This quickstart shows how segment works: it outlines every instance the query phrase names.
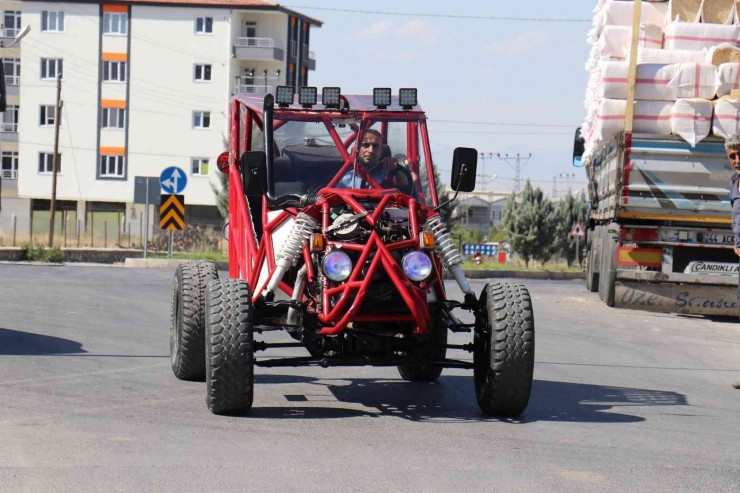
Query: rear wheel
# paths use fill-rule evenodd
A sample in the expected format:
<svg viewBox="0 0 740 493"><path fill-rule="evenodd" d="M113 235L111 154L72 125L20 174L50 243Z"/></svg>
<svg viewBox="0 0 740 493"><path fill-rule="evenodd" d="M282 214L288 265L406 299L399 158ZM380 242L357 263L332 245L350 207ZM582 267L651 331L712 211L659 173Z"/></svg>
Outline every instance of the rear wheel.
<svg viewBox="0 0 740 493"><path fill-rule="evenodd" d="M481 296L481 306L482 316L474 335L474 372L475 392L479 406L484 413L495 416L517 416L526 409L530 397L533 377L535 346L535 327L530 295L525 287L519 284L503 282L486 285Z"/></svg>
<svg viewBox="0 0 740 493"><path fill-rule="evenodd" d="M248 412L251 408L253 400L254 374L254 364L252 310L251 296L249 287L245 281L234 279L213 280L208 286L206 292L206 369L207 405L214 414L235 414Z"/></svg>
<svg viewBox="0 0 740 493"><path fill-rule="evenodd" d="M205 380L205 352L204 348L205 332L205 290L210 281L218 278L217 270L214 263L198 261L180 264L176 270L172 288L171 320L170 331L170 353L173 372L177 378L182 380L201 381Z"/></svg>
<svg viewBox="0 0 740 493"><path fill-rule="evenodd" d="M431 353L430 358L436 360L444 360L446 357L446 349L448 337L448 331L447 326L442 318L443 314L441 310L430 309L430 314L432 314L432 324L428 327L432 331L430 340L431 348ZM443 370L443 366L431 363L422 365L399 365L398 370L400 375L404 380L418 382L432 382L438 380Z"/></svg>
<svg viewBox="0 0 740 493"><path fill-rule="evenodd" d="M614 307L616 273L616 257L618 245L618 241L614 234L606 227L602 231L601 267L599 278L599 295L608 307Z"/></svg>
<svg viewBox="0 0 740 493"><path fill-rule="evenodd" d="M586 259L586 286L590 293L598 291L599 279L599 275L597 271L598 262L596 261L596 257L598 254L596 247L598 240L595 230L590 230L588 233L588 241Z"/></svg>

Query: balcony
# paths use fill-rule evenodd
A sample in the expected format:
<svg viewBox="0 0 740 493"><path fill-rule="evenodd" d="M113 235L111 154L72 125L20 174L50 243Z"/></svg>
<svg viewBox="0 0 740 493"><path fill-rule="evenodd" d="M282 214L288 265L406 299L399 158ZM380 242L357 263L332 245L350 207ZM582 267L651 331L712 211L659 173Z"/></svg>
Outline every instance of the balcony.
<svg viewBox="0 0 740 493"><path fill-rule="evenodd" d="M18 171L16 170L0 170L0 178L10 180L17 180L18 176Z"/></svg>
<svg viewBox="0 0 740 493"><path fill-rule="evenodd" d="M233 56L238 59L243 60L267 60L284 61L284 51L281 45L274 38L240 37L235 40L233 48Z"/></svg>
<svg viewBox="0 0 740 493"><path fill-rule="evenodd" d="M0 29L0 43L2 44L1 48L6 46L13 42L13 41L19 33L21 31L18 29ZM14 46L19 47L20 42Z"/></svg>
<svg viewBox="0 0 740 493"><path fill-rule="evenodd" d="M256 84L239 84L235 89L235 93L272 93L272 85Z"/></svg>
<svg viewBox="0 0 740 493"><path fill-rule="evenodd" d="M20 92L20 76L5 76L6 90L8 96L19 96Z"/></svg>
<svg viewBox="0 0 740 493"><path fill-rule="evenodd" d="M303 45L302 54L302 65L306 67L309 70L316 70L316 63L315 54L313 51L309 51L307 45Z"/></svg>
<svg viewBox="0 0 740 493"><path fill-rule="evenodd" d="M17 133L18 131L18 123L0 122L0 133Z"/></svg>

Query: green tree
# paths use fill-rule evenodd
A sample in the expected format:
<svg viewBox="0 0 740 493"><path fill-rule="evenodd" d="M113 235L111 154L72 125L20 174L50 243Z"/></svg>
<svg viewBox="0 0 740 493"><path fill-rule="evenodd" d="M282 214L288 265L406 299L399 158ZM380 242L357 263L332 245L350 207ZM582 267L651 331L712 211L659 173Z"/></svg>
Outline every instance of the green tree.
<svg viewBox="0 0 740 493"><path fill-rule="evenodd" d="M534 189L528 179L519 202L513 194L509 198L504 213L504 224L512 250L523 259L528 269L530 260L537 260L543 263L547 262L552 256L554 251L552 247L552 228L554 224L553 206L550 200L545 197L541 189Z"/></svg>
<svg viewBox="0 0 740 493"><path fill-rule="evenodd" d="M434 180L435 180L439 203L442 204L451 198L452 191L446 189L446 185L442 181L437 166L434 164ZM455 221L452 215L455 209L458 205L458 201L455 200L441 209L440 212L442 218L447 226L448 230L452 231L455 225ZM426 198L429 199L429 184L425 167L421 167L420 171L423 191Z"/></svg>
<svg viewBox="0 0 740 493"><path fill-rule="evenodd" d="M557 205L555 211L555 226L554 231L553 246L558 255L566 259L567 265L570 267L575 260L576 252L576 239L569 236L570 232L577 221L583 224L587 211L587 203L582 194L575 196L569 192ZM580 247L584 246L581 239Z"/></svg>
<svg viewBox="0 0 740 493"><path fill-rule="evenodd" d="M228 219L229 212L228 208L229 200L229 174L219 172L218 175L220 186L217 186L211 182L211 187L216 197L216 204L220 213L224 219Z"/></svg>

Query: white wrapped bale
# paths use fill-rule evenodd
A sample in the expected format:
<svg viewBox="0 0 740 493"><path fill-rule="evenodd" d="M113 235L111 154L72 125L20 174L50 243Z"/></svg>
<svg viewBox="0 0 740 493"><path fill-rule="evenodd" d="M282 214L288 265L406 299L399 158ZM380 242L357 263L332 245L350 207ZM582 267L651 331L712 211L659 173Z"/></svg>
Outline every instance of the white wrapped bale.
<svg viewBox="0 0 740 493"><path fill-rule="evenodd" d="M717 96L720 97L729 95L732 90L740 89L740 63L724 63L718 67L717 71L718 73L718 83Z"/></svg>
<svg viewBox="0 0 740 493"><path fill-rule="evenodd" d="M707 55L707 50L705 49L699 51L695 50L678 50L660 49L642 48L638 50L637 64L650 63L662 63L666 64L673 63L706 63Z"/></svg>
<svg viewBox="0 0 740 493"><path fill-rule="evenodd" d="M717 75L717 70L715 65L695 63L685 63L680 65L677 74L668 85L676 88L676 99L681 98L705 99L710 100L715 97L718 84Z"/></svg>
<svg viewBox="0 0 740 493"><path fill-rule="evenodd" d="M633 132L638 133L661 135L671 134L671 113L674 103L663 101L635 101L633 120ZM605 99L600 102L599 108L593 125L586 137L588 142L593 141L597 147L600 143L608 141L624 130L626 115L626 100Z"/></svg>
<svg viewBox="0 0 740 493"><path fill-rule="evenodd" d="M674 103L673 108L670 114L670 124L672 133L681 137L693 147L707 137L710 133L712 129L713 117L713 107L711 101L700 99L680 99Z"/></svg>
<svg viewBox="0 0 740 493"><path fill-rule="evenodd" d="M727 139L729 136L740 132L740 99L721 99L716 102L712 128L712 133L716 136Z"/></svg>
<svg viewBox="0 0 740 493"><path fill-rule="evenodd" d="M666 28L664 40L664 48L670 50L697 50L708 49L714 46L727 43L737 47L740 33L740 26L736 25L726 25L706 24L679 22L673 22Z"/></svg>
<svg viewBox="0 0 740 493"><path fill-rule="evenodd" d="M611 0L606 3L601 11L602 18L601 21L604 26L610 25L615 26L631 26L634 13L634 2L620 1ZM655 25L663 30L667 24L668 2L656 3L647 3L643 2L641 13L641 22Z"/></svg>
<svg viewBox="0 0 740 493"><path fill-rule="evenodd" d="M631 32L632 30L630 26L605 26L603 31L596 45L598 49L599 54L603 57L609 56L614 57L624 58L626 50L631 46ZM638 46L652 48L661 48L663 45L663 32L659 27L648 24L641 24L640 29Z"/></svg>
<svg viewBox="0 0 740 493"><path fill-rule="evenodd" d="M669 84L677 77L680 66L675 64L642 64L637 66L637 74L635 84L635 100L674 101L677 99L677 86ZM626 99L628 90L628 74L629 66L628 62L607 62L602 64L600 97L610 99Z"/></svg>

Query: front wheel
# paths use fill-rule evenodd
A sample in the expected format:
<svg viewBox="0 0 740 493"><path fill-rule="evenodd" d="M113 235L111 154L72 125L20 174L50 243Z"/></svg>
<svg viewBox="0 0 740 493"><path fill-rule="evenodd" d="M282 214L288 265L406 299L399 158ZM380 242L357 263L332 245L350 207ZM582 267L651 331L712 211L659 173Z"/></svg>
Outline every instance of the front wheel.
<svg viewBox="0 0 740 493"><path fill-rule="evenodd" d="M431 347L430 358L439 361L446 359L446 349L448 338L448 331L447 326L442 319L443 314L441 310L429 310L434 318L429 327L431 332L430 337L430 341ZM421 365L399 365L398 370L400 375L404 380L416 382L432 382L438 379L442 373L443 367L437 364L429 363Z"/></svg>
<svg viewBox="0 0 740 493"><path fill-rule="evenodd" d="M206 371L207 405L214 414L224 415L246 413L251 409L253 398L254 376L254 360L251 290L245 281L236 279L224 279L209 282L206 292Z"/></svg>
<svg viewBox="0 0 740 493"><path fill-rule="evenodd" d="M533 379L535 347L535 330L531 299L527 289L519 284L504 282L487 284L481 295L481 312L474 335L474 372L475 392L479 406L484 413L494 416L517 416L525 410L529 401Z"/></svg>

